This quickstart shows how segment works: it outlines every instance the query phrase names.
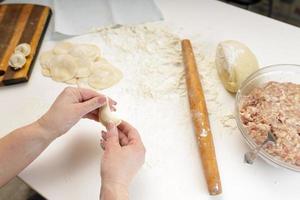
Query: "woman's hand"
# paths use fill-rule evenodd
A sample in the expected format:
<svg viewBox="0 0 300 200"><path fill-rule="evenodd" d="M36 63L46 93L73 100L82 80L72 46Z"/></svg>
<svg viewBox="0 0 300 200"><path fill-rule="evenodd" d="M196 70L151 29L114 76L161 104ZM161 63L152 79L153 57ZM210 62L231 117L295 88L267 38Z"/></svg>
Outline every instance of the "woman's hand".
<svg viewBox="0 0 300 200"><path fill-rule="evenodd" d="M117 127L112 124L107 125L107 132L103 131L102 134L103 139L101 143L102 148L105 150L102 158L101 167L102 188L101 191L101 199L119 199L117 198L112 198L119 194L120 199L127 199L123 196L127 195L127 189L130 183L135 175L144 163L145 157L145 148L143 144L139 135L138 131L128 123L124 121Z"/></svg>
<svg viewBox="0 0 300 200"><path fill-rule="evenodd" d="M106 104L106 97L94 91L86 89L67 87L57 98L47 113L42 116L37 122L42 128L46 130L45 132L49 134L48 137L54 139L60 136L69 130L73 126L82 118L87 118L92 119L98 121L98 108ZM114 105L117 103L110 99L110 106Z"/></svg>

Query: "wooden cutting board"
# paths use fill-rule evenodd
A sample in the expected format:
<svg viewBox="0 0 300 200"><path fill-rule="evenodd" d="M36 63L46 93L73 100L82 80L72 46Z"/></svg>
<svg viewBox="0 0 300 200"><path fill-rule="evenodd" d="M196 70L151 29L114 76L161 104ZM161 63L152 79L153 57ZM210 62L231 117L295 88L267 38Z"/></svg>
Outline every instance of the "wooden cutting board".
<svg viewBox="0 0 300 200"><path fill-rule="evenodd" d="M49 7L42 6L38 5L28 4L0 4L0 86L4 86L28 81L34 64L35 59L39 49L44 34L48 25L51 15L51 11ZM16 46L22 43L26 43L30 44L31 48L31 52L27 59L26 63L23 68L19 70L15 70L10 67L8 63L10 57L13 53Z"/></svg>

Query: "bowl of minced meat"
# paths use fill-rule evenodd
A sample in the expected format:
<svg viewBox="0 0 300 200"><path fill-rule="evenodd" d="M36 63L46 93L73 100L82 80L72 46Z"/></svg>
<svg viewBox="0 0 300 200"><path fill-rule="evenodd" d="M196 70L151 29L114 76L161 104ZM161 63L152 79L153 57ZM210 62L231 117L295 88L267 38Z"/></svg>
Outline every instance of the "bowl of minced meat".
<svg viewBox="0 0 300 200"><path fill-rule="evenodd" d="M237 93L236 101L237 117L237 123L239 128L250 147L254 148L263 143L267 139L268 132L272 132L276 139L275 143L271 142L265 144L259 154L260 156L271 163L296 171L300 171L300 65L273 65L259 70L250 76L242 85L240 89Z"/></svg>

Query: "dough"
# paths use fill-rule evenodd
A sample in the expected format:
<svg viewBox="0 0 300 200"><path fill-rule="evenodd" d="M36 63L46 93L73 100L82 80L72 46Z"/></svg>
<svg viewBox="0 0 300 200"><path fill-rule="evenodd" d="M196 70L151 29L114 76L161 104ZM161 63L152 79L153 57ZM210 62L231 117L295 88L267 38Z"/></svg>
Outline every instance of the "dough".
<svg viewBox="0 0 300 200"><path fill-rule="evenodd" d="M114 123L117 127L122 121L122 120L116 116L114 112L111 111L109 104L108 98L106 98L106 105L105 105L99 109L99 123L100 121L103 125L107 125L109 123Z"/></svg>
<svg viewBox="0 0 300 200"><path fill-rule="evenodd" d="M121 80L123 76L121 71L116 68L112 66L101 66L96 69L92 71L92 75L90 76L88 80L88 84L92 87L96 89L104 89L110 87L115 84Z"/></svg>
<svg viewBox="0 0 300 200"><path fill-rule="evenodd" d="M43 75L47 77L51 77L50 69L46 68L42 68L41 71Z"/></svg>
<svg viewBox="0 0 300 200"><path fill-rule="evenodd" d="M15 49L15 53L21 53L26 57L30 54L31 50L31 48L29 44L27 43L21 43L23 44L19 44Z"/></svg>
<svg viewBox="0 0 300 200"><path fill-rule="evenodd" d="M88 77L91 73L90 68L91 70L92 62L90 60L82 57L78 57L77 56L76 61L78 68L76 76L77 78L81 78Z"/></svg>
<svg viewBox="0 0 300 200"><path fill-rule="evenodd" d="M92 71L102 67L103 66L109 67L113 67L113 65L106 60L107 59L102 58L100 59L99 59L93 63L90 69L92 70Z"/></svg>
<svg viewBox="0 0 300 200"><path fill-rule="evenodd" d="M44 68L48 68L49 70L51 61L53 59L55 55L54 55L52 51L45 51L47 52L42 52L39 59L41 67Z"/></svg>
<svg viewBox="0 0 300 200"><path fill-rule="evenodd" d="M16 69L21 69L25 64L26 63L26 59L24 55L25 54L23 54L19 52L15 53L13 53L9 60L9 64L13 69L18 70Z"/></svg>
<svg viewBox="0 0 300 200"><path fill-rule="evenodd" d="M56 81L60 81L63 82L71 79L76 76L77 70L77 64L75 58L71 56L66 54L61 54L63 55L58 55L53 58L50 63L50 70L52 79Z"/></svg>
<svg viewBox="0 0 300 200"><path fill-rule="evenodd" d="M75 57L82 57L87 58L91 61L96 61L94 60L100 56L100 50L96 45L88 44L77 44L79 45L75 45L73 49L69 52L69 54Z"/></svg>
<svg viewBox="0 0 300 200"><path fill-rule="evenodd" d="M77 84L77 78L72 78L72 79L65 81L65 83L70 84Z"/></svg>
<svg viewBox="0 0 300 200"><path fill-rule="evenodd" d="M217 47L216 55L216 59L215 61L217 70L220 78L225 88L230 92L235 93L239 88L244 80L251 74L259 68L257 60L255 56L247 46L237 41L230 40L224 41L220 43Z"/></svg>
<svg viewBox="0 0 300 200"><path fill-rule="evenodd" d="M60 42L58 43L57 43L53 50L53 53L58 55L63 54L68 54L69 52L74 46L72 43L68 42Z"/></svg>

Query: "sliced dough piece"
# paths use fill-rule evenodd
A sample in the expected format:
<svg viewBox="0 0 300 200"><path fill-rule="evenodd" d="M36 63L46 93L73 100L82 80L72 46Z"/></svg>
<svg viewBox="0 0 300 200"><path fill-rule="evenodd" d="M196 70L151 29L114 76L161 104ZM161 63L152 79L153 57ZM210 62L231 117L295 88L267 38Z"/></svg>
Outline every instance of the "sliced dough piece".
<svg viewBox="0 0 300 200"><path fill-rule="evenodd" d="M76 76L77 70L77 66L76 59L73 57L67 54L63 54L61 55L57 55L51 60L50 64L50 68L52 79L56 81L60 81L63 82L71 79Z"/></svg>
<svg viewBox="0 0 300 200"><path fill-rule="evenodd" d="M111 111L109 104L108 98L106 96L106 103L103 107L99 108L99 122L101 122L105 127L108 123L112 123L116 126L117 126L123 121L118 117L116 116L114 112Z"/></svg>
<svg viewBox="0 0 300 200"><path fill-rule="evenodd" d="M39 58L39 61L42 68L45 68L49 69L50 67L51 60L54 58L55 54L54 55L52 51L44 51L46 52L42 52Z"/></svg>
<svg viewBox="0 0 300 200"><path fill-rule="evenodd" d="M92 87L96 89L103 89L108 88L115 84L121 80L123 76L121 71L118 69L114 67L110 66L111 67L106 66L102 66L92 71L92 75L90 76L88 80L88 84Z"/></svg>
<svg viewBox="0 0 300 200"><path fill-rule="evenodd" d="M58 55L63 54L68 54L70 51L74 46L72 43L68 42L60 42L56 44L53 50L53 53Z"/></svg>
<svg viewBox="0 0 300 200"><path fill-rule="evenodd" d="M82 57L87 58L92 61L95 61L96 58L100 56L100 50L96 45L88 44L77 44L79 45L75 45L73 49L69 52L70 54L71 55L75 57Z"/></svg>
<svg viewBox="0 0 300 200"><path fill-rule="evenodd" d="M19 44L15 49L15 53L19 53L18 52L23 54L25 57L29 55L31 51L31 46L27 43L21 43L23 44Z"/></svg>
<svg viewBox="0 0 300 200"><path fill-rule="evenodd" d="M50 69L48 68L42 68L41 71L42 75L44 75L46 77L51 77Z"/></svg>
<svg viewBox="0 0 300 200"><path fill-rule="evenodd" d="M25 54L23 54L19 52L15 53L13 53L9 60L9 64L13 69L18 70L16 69L21 69L25 64L26 63L26 59L24 55Z"/></svg>
<svg viewBox="0 0 300 200"><path fill-rule="evenodd" d="M215 61L217 70L220 78L225 88L230 92L236 93L243 81L251 74L259 68L257 60L255 56L247 46L237 41L229 40L227 41L220 42L217 48L216 57Z"/></svg>
<svg viewBox="0 0 300 200"><path fill-rule="evenodd" d="M87 77L91 74L90 68L91 70L92 62L90 60L82 57L77 57L76 60L78 68L76 76L76 77L80 78Z"/></svg>

